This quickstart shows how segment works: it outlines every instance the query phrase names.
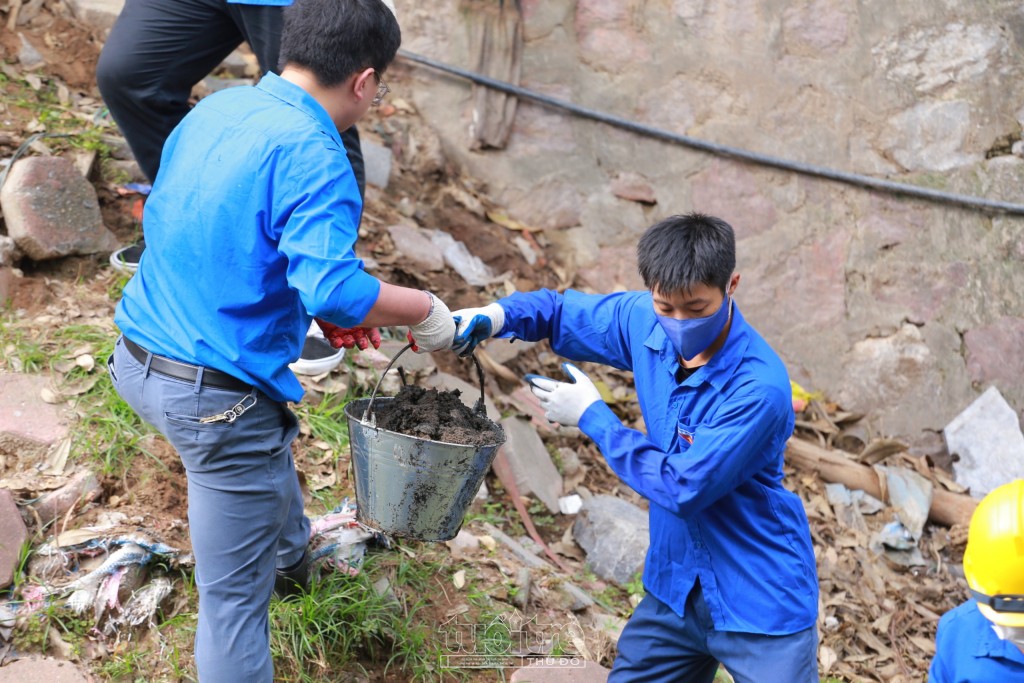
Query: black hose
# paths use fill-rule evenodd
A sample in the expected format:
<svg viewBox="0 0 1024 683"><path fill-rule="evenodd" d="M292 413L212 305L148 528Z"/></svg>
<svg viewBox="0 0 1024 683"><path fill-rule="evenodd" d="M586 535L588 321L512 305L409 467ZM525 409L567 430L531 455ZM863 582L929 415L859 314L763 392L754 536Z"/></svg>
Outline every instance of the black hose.
<svg viewBox="0 0 1024 683"><path fill-rule="evenodd" d="M636 133L721 156L734 158L760 165L839 182L855 186L993 213L1024 215L1024 205L947 192L896 182L781 158L703 140L667 131L575 104L473 72L439 62L424 56L400 50L398 54L403 59L467 79L475 83L529 100Z"/></svg>

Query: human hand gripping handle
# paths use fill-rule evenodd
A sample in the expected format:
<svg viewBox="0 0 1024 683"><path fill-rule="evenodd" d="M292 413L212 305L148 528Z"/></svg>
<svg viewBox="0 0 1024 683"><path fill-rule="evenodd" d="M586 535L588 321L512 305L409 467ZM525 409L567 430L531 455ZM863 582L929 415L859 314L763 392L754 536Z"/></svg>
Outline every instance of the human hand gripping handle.
<svg viewBox="0 0 1024 683"><path fill-rule="evenodd" d="M344 348L349 349L357 347L361 350L365 350L371 345L376 349L380 348L381 340L379 329L372 327L361 327L343 328L318 318L314 318L328 342L335 348Z"/></svg>
<svg viewBox="0 0 1024 683"><path fill-rule="evenodd" d="M461 357L469 356L480 342L500 332L505 322L505 311L499 303L492 303L480 308L470 308L457 310L453 315L457 327L456 332L451 348Z"/></svg>
<svg viewBox="0 0 1024 683"><path fill-rule="evenodd" d="M571 378L573 382L560 382L550 378L528 373L525 378L531 386L531 392L539 399L547 419L565 426L578 426L581 417L592 404L602 400L599 390L586 374L570 363L562 363L563 371Z"/></svg>
<svg viewBox="0 0 1024 683"><path fill-rule="evenodd" d="M455 334L456 326L449 308L438 298L430 292L425 292L431 299L430 311L423 321L409 327L409 339L412 344L412 351L419 353L424 353L449 348Z"/></svg>

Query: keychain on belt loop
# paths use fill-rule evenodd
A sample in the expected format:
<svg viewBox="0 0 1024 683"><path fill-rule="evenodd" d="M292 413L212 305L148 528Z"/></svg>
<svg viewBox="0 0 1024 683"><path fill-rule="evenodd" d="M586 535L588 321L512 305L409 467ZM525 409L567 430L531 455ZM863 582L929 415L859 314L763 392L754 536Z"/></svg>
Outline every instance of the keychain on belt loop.
<svg viewBox="0 0 1024 683"><path fill-rule="evenodd" d="M216 415L200 418L199 423L210 423L224 421L230 424L256 404L257 398L254 392L250 392L235 405L224 412ZM247 403L250 398L252 400Z"/></svg>

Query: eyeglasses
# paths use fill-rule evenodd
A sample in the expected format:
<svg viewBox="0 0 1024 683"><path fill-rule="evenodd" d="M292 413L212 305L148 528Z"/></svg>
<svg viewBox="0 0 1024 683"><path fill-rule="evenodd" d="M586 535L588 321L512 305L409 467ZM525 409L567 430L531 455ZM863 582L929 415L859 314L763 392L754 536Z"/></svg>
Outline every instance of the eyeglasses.
<svg viewBox="0 0 1024 683"><path fill-rule="evenodd" d="M377 92L371 102L371 105L375 107L380 105L384 97L390 92L390 88L375 70L374 74L378 82Z"/></svg>

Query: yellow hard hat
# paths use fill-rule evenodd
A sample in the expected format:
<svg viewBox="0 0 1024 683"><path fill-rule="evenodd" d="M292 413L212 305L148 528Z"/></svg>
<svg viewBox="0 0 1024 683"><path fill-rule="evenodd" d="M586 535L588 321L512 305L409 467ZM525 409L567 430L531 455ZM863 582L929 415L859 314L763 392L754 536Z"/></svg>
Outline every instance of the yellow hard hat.
<svg viewBox="0 0 1024 683"><path fill-rule="evenodd" d="M974 512L970 523L967 546L964 557L964 571L972 594L984 616L995 624L1010 627L1024 627L1024 480L1015 480L992 491L983 498Z"/></svg>

